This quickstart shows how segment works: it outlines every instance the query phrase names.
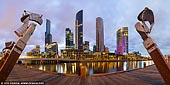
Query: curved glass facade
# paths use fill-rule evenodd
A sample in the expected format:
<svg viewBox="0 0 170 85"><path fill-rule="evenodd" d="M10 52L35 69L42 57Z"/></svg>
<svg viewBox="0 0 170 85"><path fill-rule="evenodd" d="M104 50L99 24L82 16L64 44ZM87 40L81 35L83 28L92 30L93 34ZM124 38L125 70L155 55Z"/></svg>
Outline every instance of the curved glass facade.
<svg viewBox="0 0 170 85"><path fill-rule="evenodd" d="M66 28L66 36L65 34L66 38L66 49L70 49L73 48L74 44L73 43L73 34L69 28Z"/></svg>
<svg viewBox="0 0 170 85"><path fill-rule="evenodd" d="M120 28L117 32L117 45L116 54L121 54L121 55L129 53L128 52L128 27L124 27Z"/></svg>
<svg viewBox="0 0 170 85"><path fill-rule="evenodd" d="M81 10L76 14L75 27L75 48L78 49L83 49L83 10Z"/></svg>

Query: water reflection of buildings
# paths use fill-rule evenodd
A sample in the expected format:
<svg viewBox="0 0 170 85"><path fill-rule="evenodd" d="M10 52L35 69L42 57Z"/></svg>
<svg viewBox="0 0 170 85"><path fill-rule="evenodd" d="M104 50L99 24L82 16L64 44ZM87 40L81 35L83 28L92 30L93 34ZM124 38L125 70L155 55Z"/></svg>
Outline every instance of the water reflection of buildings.
<svg viewBox="0 0 170 85"><path fill-rule="evenodd" d="M40 69L41 70L45 70L55 72L62 73L71 74L75 74L80 75L80 69L82 65L86 66L86 75L90 75L95 74L104 73L115 72L120 71L129 70L137 68L143 68L144 62L146 62L146 66L149 65L153 64L153 61L126 61L124 62L87 62L71 63L60 63L56 65L32 65L31 67Z"/></svg>

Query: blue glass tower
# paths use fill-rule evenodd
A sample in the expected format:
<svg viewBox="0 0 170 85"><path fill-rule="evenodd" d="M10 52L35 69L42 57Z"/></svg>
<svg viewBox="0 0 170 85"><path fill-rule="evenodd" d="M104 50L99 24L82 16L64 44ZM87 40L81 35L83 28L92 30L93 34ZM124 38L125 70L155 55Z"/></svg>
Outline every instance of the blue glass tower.
<svg viewBox="0 0 170 85"><path fill-rule="evenodd" d="M51 24L50 20L46 19L46 26L45 39L45 46L52 43L52 35L50 33L50 28L51 28L50 24ZM45 47L45 52L47 52L47 51Z"/></svg>
<svg viewBox="0 0 170 85"><path fill-rule="evenodd" d="M75 27L75 48L78 49L83 49L83 10L81 10L76 14Z"/></svg>
<svg viewBox="0 0 170 85"><path fill-rule="evenodd" d="M68 49L73 48L74 44L73 43L73 34L69 28L66 28L66 49Z"/></svg>

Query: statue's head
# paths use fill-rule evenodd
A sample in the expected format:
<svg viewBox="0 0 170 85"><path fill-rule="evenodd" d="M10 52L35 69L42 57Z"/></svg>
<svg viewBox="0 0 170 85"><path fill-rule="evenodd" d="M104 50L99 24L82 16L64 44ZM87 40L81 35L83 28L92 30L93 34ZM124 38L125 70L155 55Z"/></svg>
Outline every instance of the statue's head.
<svg viewBox="0 0 170 85"><path fill-rule="evenodd" d="M139 21L142 21L143 24L146 25L145 23L147 20L150 24L150 32L154 24L154 15L152 10L151 10L147 7L145 7L143 11L139 14L137 18L138 18Z"/></svg>
<svg viewBox="0 0 170 85"><path fill-rule="evenodd" d="M146 7L145 6L144 10L148 10L150 8Z"/></svg>

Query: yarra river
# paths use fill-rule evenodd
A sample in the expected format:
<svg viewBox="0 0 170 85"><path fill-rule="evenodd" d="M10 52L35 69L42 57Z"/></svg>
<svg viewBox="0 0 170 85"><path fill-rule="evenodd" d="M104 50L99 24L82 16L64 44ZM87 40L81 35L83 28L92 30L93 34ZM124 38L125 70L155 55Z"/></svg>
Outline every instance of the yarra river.
<svg viewBox="0 0 170 85"><path fill-rule="evenodd" d="M55 72L61 73L72 74L76 74L80 75L80 68L83 64L86 68L86 75L89 75L103 73L107 73L111 72L124 71L133 69L138 68L144 68L144 63L146 66L154 64L153 61L124 61L122 62L88 62L72 63L60 63L56 64L44 65L29 65L28 67L32 68L36 68L40 70Z"/></svg>

